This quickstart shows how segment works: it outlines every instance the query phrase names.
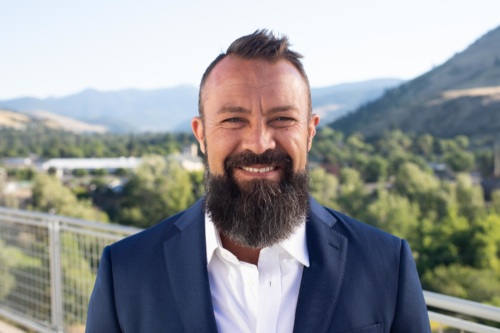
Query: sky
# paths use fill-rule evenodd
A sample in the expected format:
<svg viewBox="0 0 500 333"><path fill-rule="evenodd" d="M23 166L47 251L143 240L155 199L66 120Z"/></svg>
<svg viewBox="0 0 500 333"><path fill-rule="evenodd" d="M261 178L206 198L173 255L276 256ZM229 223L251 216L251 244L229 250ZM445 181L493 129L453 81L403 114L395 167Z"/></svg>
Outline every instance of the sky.
<svg viewBox="0 0 500 333"><path fill-rule="evenodd" d="M44 0L0 0L0 100L29 96L41 98L66 96L89 88L105 91L112 91L130 88L143 89L160 89L185 84L197 85L207 65L235 39L261 28L288 35L293 49L304 55L304 65L312 87L321 87L335 84L381 78L412 79L441 64L455 54L462 51L488 31L500 26L500 0L494 0L300 0L205 1L201 0Z"/></svg>

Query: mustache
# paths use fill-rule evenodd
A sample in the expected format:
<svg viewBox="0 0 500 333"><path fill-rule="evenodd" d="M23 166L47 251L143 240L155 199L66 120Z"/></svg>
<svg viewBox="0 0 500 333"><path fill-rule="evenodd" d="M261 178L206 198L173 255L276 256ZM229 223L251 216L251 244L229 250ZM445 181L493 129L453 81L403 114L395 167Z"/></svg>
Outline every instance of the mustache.
<svg viewBox="0 0 500 333"><path fill-rule="evenodd" d="M261 154L256 154L248 150L238 153L233 154L227 157L224 164L226 171L229 171L234 168L243 167L259 164L271 165L289 169L292 169L292 158L286 153L281 150L277 149L270 149Z"/></svg>

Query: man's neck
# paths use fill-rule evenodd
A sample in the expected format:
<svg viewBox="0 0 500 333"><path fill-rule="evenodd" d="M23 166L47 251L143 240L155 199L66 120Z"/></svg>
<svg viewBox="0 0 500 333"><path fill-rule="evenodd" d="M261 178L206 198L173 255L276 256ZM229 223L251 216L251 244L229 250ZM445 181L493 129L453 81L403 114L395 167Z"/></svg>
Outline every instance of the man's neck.
<svg viewBox="0 0 500 333"><path fill-rule="evenodd" d="M223 247L232 253L241 261L256 265L258 264L260 249L251 248L243 246L232 241L228 238L221 234L220 235L221 242Z"/></svg>

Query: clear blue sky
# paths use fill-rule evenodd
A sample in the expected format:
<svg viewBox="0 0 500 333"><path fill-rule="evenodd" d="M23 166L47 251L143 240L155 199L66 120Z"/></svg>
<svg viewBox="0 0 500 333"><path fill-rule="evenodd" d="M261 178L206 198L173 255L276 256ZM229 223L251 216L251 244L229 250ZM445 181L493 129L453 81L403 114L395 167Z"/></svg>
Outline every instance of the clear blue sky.
<svg viewBox="0 0 500 333"><path fill-rule="evenodd" d="M328 0L324 1L264 0L240 1L164 0L160 1L94 0L44 0L0 0L0 99L28 96L42 97L67 95L88 88L102 90L166 88L181 84L197 85L205 68L220 51L225 50L232 40L260 28L268 28L288 35L295 49L305 56L304 62L313 87L385 77L411 79L442 63L454 54L463 50L486 32L500 25L500 0Z"/></svg>

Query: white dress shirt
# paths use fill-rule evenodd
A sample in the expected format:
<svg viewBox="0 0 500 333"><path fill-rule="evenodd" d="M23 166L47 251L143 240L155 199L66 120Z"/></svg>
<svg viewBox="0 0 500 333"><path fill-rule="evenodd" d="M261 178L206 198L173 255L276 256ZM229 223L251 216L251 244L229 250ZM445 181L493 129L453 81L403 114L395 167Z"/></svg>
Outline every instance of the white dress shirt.
<svg viewBox="0 0 500 333"><path fill-rule="evenodd" d="M289 333L293 331L293 327L297 302L303 267L309 267L309 258L307 248L305 228L305 221L287 240L261 250L257 266L252 264L240 261L229 251L223 248L219 235L210 217L206 214L205 219L207 257L209 281L217 328L220 333L250 332L255 333Z"/></svg>

